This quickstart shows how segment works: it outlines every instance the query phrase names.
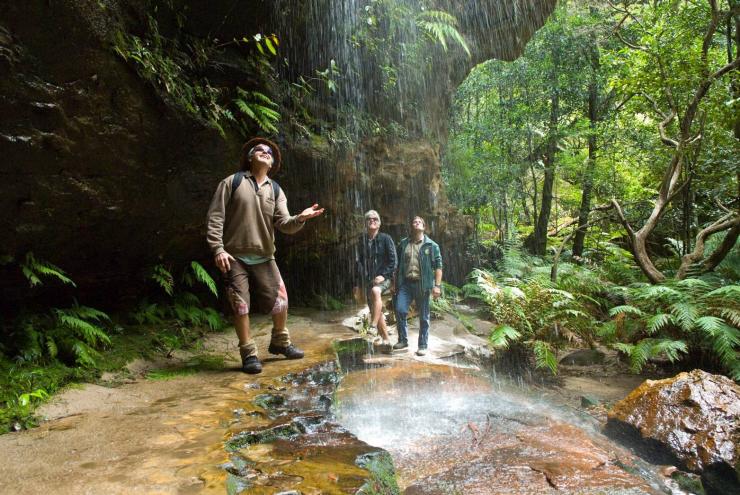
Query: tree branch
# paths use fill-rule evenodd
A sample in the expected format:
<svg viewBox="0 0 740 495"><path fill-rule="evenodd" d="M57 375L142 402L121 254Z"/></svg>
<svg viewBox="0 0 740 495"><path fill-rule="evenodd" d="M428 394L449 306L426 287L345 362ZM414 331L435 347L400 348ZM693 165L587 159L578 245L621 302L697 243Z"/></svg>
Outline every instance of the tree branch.
<svg viewBox="0 0 740 495"><path fill-rule="evenodd" d="M621 207L615 198L611 198L611 203L617 212L620 221L628 233L631 240L634 240L635 233L633 229L627 220Z"/></svg>
<svg viewBox="0 0 740 495"><path fill-rule="evenodd" d="M710 225L699 232L696 237L695 247L692 253L684 255L681 259L681 264L675 278L680 279L685 279L691 265L701 260L704 256L704 252L706 240L712 235L719 232L740 226L740 215L734 212L730 212L714 222Z"/></svg>

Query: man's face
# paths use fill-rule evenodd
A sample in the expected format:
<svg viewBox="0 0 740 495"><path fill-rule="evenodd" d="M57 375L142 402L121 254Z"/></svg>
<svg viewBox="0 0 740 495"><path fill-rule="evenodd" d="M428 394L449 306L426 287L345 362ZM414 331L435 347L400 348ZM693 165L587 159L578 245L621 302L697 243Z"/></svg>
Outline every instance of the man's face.
<svg viewBox="0 0 740 495"><path fill-rule="evenodd" d="M272 149L268 146L264 144L258 144L253 148L252 163L263 163L268 165L272 165L274 159Z"/></svg>
<svg viewBox="0 0 740 495"><path fill-rule="evenodd" d="M368 231L371 231L378 230L380 225L380 219L375 216L371 216L366 218L366 226Z"/></svg>
<svg viewBox="0 0 740 495"><path fill-rule="evenodd" d="M416 232L422 232L425 230L425 226L424 221L420 218L414 218L412 221L411 226L413 231Z"/></svg>

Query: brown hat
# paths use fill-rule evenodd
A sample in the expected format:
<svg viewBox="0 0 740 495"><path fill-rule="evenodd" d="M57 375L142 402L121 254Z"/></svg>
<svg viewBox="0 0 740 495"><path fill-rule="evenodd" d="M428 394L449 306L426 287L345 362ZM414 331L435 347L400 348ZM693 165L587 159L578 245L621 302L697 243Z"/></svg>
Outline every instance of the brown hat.
<svg viewBox="0 0 740 495"><path fill-rule="evenodd" d="M273 142L265 138L260 137L256 137L249 140L243 145L240 158L240 169L245 171L250 169L250 159L248 155L250 150L255 146L259 144L264 144L270 147L273 152L273 164L267 176L273 177L281 169L281 152L278 146Z"/></svg>

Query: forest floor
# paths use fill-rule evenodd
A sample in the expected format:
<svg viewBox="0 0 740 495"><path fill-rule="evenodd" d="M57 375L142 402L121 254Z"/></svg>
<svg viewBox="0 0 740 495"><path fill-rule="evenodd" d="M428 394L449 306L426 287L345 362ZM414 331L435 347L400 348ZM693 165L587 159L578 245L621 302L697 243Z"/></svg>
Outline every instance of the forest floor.
<svg viewBox="0 0 740 495"><path fill-rule="evenodd" d="M36 411L44 419L38 428L0 436L0 493L223 493L229 475L222 467L230 461L223 442L244 427L235 416L259 391L285 389L281 384L284 377L334 359L333 341L358 336L344 325L338 313L294 313L288 322L295 343L306 350L306 359L292 362L266 354L270 325L266 319L254 321L255 335L264 364L264 373L254 376L242 374L233 329L207 336L197 351L176 351L168 358L132 361L122 372L105 374L98 383L68 387ZM601 404L590 408L592 416L603 416L606 406L624 397L646 377L625 374L625 368L608 355L603 363L584 366L562 366L560 376L537 387L549 398L573 408L581 408L582 395ZM419 359L410 352L404 358L438 364L447 362L464 348L484 343L483 339L468 333L458 320L447 317L433 322L429 355ZM474 324L485 336L486 323L477 319ZM376 354L376 363L399 358ZM415 342L412 324L409 341Z"/></svg>

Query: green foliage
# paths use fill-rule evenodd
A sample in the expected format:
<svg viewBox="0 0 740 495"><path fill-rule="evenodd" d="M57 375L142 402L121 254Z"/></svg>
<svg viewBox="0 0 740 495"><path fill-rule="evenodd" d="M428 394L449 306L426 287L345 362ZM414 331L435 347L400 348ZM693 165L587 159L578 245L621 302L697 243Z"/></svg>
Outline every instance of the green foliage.
<svg viewBox="0 0 740 495"><path fill-rule="evenodd" d="M442 46L445 51L447 51L447 39L451 39L460 45L465 51L469 58L471 54L469 47L460 33L457 29L457 20L453 15L443 11L435 10L421 11L417 16L416 20L416 24L434 40Z"/></svg>
<svg viewBox="0 0 740 495"><path fill-rule="evenodd" d="M24 276L28 281L31 287L42 285L42 278L49 278L58 280L65 284L75 287L75 283L70 279L62 269L46 261L37 259L32 252L28 252L25 257L24 261L19 263L21 269Z"/></svg>
<svg viewBox="0 0 740 495"><path fill-rule="evenodd" d="M280 114L274 108L279 106L267 96L260 92L256 91L246 91L241 88L237 88L237 96L234 100L234 104L241 113L247 116L256 123L263 131L273 134L279 133L276 125L280 120Z"/></svg>
<svg viewBox="0 0 740 495"><path fill-rule="evenodd" d="M596 324L595 316L604 305L598 292L606 290L610 286L600 280L592 270L574 265L565 265L564 275L558 284L552 284L549 275L551 267L535 257L525 255L515 246L511 246L500 264L500 270L496 272L477 269L472 272L463 290L464 296L479 299L485 303L492 320L497 323L489 338L492 347L504 349L516 344L531 350L537 367L557 373L556 349L566 344L593 343L595 336L592 331Z"/></svg>
<svg viewBox="0 0 740 495"><path fill-rule="evenodd" d="M230 47L235 46L249 50L249 54L238 57L236 63L249 68L249 72L256 77L260 88L267 87L274 70L270 61L278 55L279 40L277 35L257 33L220 44L216 39L204 39L188 34L184 28L185 20L185 10L175 11L174 4L167 4L179 27L174 36L169 37L162 34L158 20L160 13L156 2L151 2L145 31L140 35L118 32L113 35L113 50L125 61L132 64L141 78L151 83L165 102L218 131L225 138L225 124L233 124L245 134L252 134L251 123L255 124L266 133L277 133L280 115L275 109L278 105L266 93L265 89L254 88L249 90L240 88L216 87L205 74L214 63L214 59Z"/></svg>
<svg viewBox="0 0 740 495"><path fill-rule="evenodd" d="M740 378L740 360L736 357L740 346L740 286L735 284L718 287L707 280L689 278L684 280L660 285L636 284L624 289L624 295L628 304L612 308L609 313L614 319L602 329L602 336L613 343L614 347L629 356L632 370L638 373L650 358L663 357L672 362L679 360L687 355L704 362L711 368L716 366L736 379Z"/></svg>
<svg viewBox="0 0 740 495"><path fill-rule="evenodd" d="M153 281L165 294L167 299L153 302L145 298L140 301L137 308L131 314L131 318L139 325L148 324L157 325L173 319L178 326L205 326L212 330L218 330L224 326L224 322L220 314L213 308L208 306L202 302L200 297L193 292L184 288L196 289L200 286L205 287L212 296L218 297L218 291L216 283L206 269L199 262L193 261L182 268L180 280L183 288L175 282L176 278L172 273L171 269L162 264L157 265L147 272L147 278ZM177 348L176 344L171 348Z"/></svg>
<svg viewBox="0 0 740 495"><path fill-rule="evenodd" d="M148 32L145 38L119 31L115 34L113 50L124 60L133 64L140 76L153 84L167 101L194 117L203 121L224 135L223 121L233 118L227 108L219 103L221 92L218 88L213 87L208 80L191 77L190 72L204 63L195 58L181 56L182 52L178 42L167 38L161 34L156 19L150 15L147 22Z"/></svg>

